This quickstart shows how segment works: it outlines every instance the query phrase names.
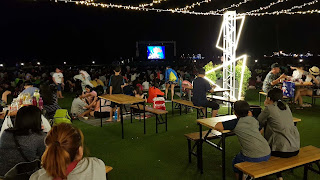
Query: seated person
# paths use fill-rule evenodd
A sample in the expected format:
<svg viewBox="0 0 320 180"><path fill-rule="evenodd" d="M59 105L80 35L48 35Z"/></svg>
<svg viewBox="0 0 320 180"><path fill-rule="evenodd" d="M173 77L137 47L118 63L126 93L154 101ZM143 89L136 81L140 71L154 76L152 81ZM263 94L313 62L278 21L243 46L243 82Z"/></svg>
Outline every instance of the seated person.
<svg viewBox="0 0 320 180"><path fill-rule="evenodd" d="M149 83L146 78L142 84L143 88L143 91L148 91L149 87Z"/></svg>
<svg viewBox="0 0 320 180"><path fill-rule="evenodd" d="M313 66L313 67L309 69L309 75L307 75L307 80L305 80L313 83L313 87L311 88L301 88L297 89L295 96L295 101L300 107L297 108L301 109L308 106L307 104L303 104L303 100L302 97L305 96L310 96L314 95L315 96L319 96L320 94L320 83L319 68L315 66Z"/></svg>
<svg viewBox="0 0 320 180"><path fill-rule="evenodd" d="M76 95L72 103L71 110L72 115L74 116L81 117L85 116L89 114L91 110L90 111L90 106L86 103L84 98L82 98L82 90L81 92L80 90L76 92Z"/></svg>
<svg viewBox="0 0 320 180"><path fill-rule="evenodd" d="M37 88L32 86L34 85L29 81L26 81L24 84L24 90L20 93L23 94L30 94L31 96L32 98L34 93L36 90L40 90Z"/></svg>
<svg viewBox="0 0 320 180"><path fill-rule="evenodd" d="M145 99L145 96L139 87L136 87L134 91L134 96L138 98Z"/></svg>
<svg viewBox="0 0 320 180"><path fill-rule="evenodd" d="M148 94L149 94L147 101L147 103L153 103L153 98L160 96L164 96L164 92L162 92L159 88L159 87L158 83L155 83L155 85L149 88Z"/></svg>
<svg viewBox="0 0 320 180"><path fill-rule="evenodd" d="M243 162L260 162L269 160L271 151L267 141L261 134L259 131L259 123L252 115L249 104L245 101L237 101L234 105L234 111L237 119L229 121L222 122L216 123L215 129L221 132L224 130L231 130L235 133L238 138L239 142L241 146L241 150L238 154L233 160L232 165L233 163L233 169L236 174L238 180L238 178L240 171L234 167L235 164Z"/></svg>
<svg viewBox="0 0 320 180"><path fill-rule="evenodd" d="M94 108L90 113L91 116L97 118L105 118L110 117L111 114L109 113L114 109L111 106L111 102L107 100L98 98L96 98L96 102L94 106ZM103 89L102 87L97 90L99 96L103 95ZM105 122L112 122L112 119L110 118ZM100 109L100 104L102 105Z"/></svg>
<svg viewBox="0 0 320 180"><path fill-rule="evenodd" d="M43 180L52 179L56 180L63 179L76 179L80 180L89 179L94 179L105 180L106 178L105 165L103 161L94 157L83 157L84 141L84 137L82 131L72 126L71 124L62 123L52 128L45 139L46 148L41 160L42 160L42 166L43 168L34 173L30 178L30 180Z"/></svg>
<svg viewBox="0 0 320 180"><path fill-rule="evenodd" d="M206 79L204 79L205 74L205 70L202 68L201 67L198 71L198 75L196 79L194 79L193 84L193 94L192 101L195 106L207 107L212 108L212 117L214 117L217 115L219 108L219 104L213 101L208 101L207 98L207 92L209 92L213 93L214 91L210 84L209 83Z"/></svg>
<svg viewBox="0 0 320 180"><path fill-rule="evenodd" d="M41 112L38 107L32 106L23 106L17 113L15 122L13 128L8 129L3 132L0 138L0 176L4 176L7 172L17 164L21 162L32 161L36 159L40 159L45 149L44 139L46 135L43 131L41 127ZM16 139L19 144L24 155L27 159L23 158L23 156L17 149L14 138Z"/></svg>
<svg viewBox="0 0 320 180"><path fill-rule="evenodd" d="M265 108L258 117L259 122L261 127L267 127L264 131L264 135L269 144L271 151L271 155L278 157L287 158L295 156L299 153L300 145L300 136L297 128L294 124L292 114L288 105L285 105L282 100L283 96L282 90L276 88L269 91L266 99L264 103L265 104ZM280 172L277 176L280 179L282 179Z"/></svg>
<svg viewBox="0 0 320 180"><path fill-rule="evenodd" d="M58 104L57 94L53 92L50 88L50 86L46 84L42 84L40 87L41 96L43 100L43 107L46 112L45 116L49 119L53 119L54 116L57 109L61 109L59 105Z"/></svg>
<svg viewBox="0 0 320 180"><path fill-rule="evenodd" d="M94 91L92 87L88 85L86 85L85 88L86 91L85 92L82 96L82 98L85 98L87 102L87 104L91 104L93 101L96 96L97 98L97 94L96 91Z"/></svg>
<svg viewBox="0 0 320 180"><path fill-rule="evenodd" d="M288 77L284 74L280 75L280 67L278 63L275 63L271 65L271 70L267 75L264 80L262 90L266 93L273 88L281 88L280 82L282 79Z"/></svg>
<svg viewBox="0 0 320 180"><path fill-rule="evenodd" d="M273 89L268 92L267 97L264 103L265 104L265 108L258 117L258 121L260 122L261 127L263 127L267 124L265 131L264 129L264 134L270 146L272 151L271 155L279 157L291 157L296 155L299 153L300 145L300 136L297 128L294 124L292 114L288 105L285 105L282 100L283 96L282 90L278 89Z"/></svg>

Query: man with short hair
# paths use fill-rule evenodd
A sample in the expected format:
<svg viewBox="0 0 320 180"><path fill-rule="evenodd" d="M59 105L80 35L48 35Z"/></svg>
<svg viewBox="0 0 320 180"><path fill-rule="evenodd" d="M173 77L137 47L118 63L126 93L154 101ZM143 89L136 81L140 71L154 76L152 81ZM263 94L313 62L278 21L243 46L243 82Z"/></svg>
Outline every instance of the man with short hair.
<svg viewBox="0 0 320 180"><path fill-rule="evenodd" d="M207 92L213 93L214 92L213 88L205 78L204 80L205 74L205 70L202 68L201 67L198 71L198 75L196 79L194 79L193 84L193 94L192 101L195 106L207 107L212 108L212 117L214 117L217 115L219 108L219 104L213 101L208 101L207 98Z"/></svg>
<svg viewBox="0 0 320 180"><path fill-rule="evenodd" d="M34 93L37 89L39 92L39 89L35 87L33 87L33 85L30 81L26 81L24 84L24 90L20 93L23 94L30 94L31 96L32 98Z"/></svg>
<svg viewBox="0 0 320 180"><path fill-rule="evenodd" d="M279 86L279 84L281 81L281 79L283 79L287 77L285 74L280 75L280 67L278 63L275 63L271 65L271 71L269 72L264 80L262 90L266 93L267 93L273 88L281 88L281 86Z"/></svg>
<svg viewBox="0 0 320 180"><path fill-rule="evenodd" d="M57 88L57 97L60 98L65 98L62 95L62 86L64 86L64 80L63 75L60 69L58 68L56 68L56 72L52 75L53 81L55 84Z"/></svg>

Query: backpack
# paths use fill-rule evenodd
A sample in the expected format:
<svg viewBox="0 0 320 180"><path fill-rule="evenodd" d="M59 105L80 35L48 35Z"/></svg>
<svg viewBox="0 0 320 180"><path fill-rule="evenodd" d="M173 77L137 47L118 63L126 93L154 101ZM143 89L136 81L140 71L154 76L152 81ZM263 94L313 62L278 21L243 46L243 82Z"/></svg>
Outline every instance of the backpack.
<svg viewBox="0 0 320 180"><path fill-rule="evenodd" d="M59 109L57 110L56 111L56 112L54 116L54 125L56 125L62 123L72 124L71 120L71 116L70 118L68 111L65 109Z"/></svg>
<svg viewBox="0 0 320 180"><path fill-rule="evenodd" d="M174 82L178 79L177 78L175 74L171 71L169 77L169 81Z"/></svg>
<svg viewBox="0 0 320 180"><path fill-rule="evenodd" d="M165 101L166 100L162 97L157 97L153 98L153 108L155 109L166 110Z"/></svg>

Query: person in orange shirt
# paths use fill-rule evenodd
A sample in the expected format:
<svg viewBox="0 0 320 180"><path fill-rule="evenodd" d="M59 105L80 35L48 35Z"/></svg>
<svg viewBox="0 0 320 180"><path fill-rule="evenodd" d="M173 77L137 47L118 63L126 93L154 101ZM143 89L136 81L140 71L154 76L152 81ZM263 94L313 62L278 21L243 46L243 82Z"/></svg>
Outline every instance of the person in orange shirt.
<svg viewBox="0 0 320 180"><path fill-rule="evenodd" d="M153 103L153 98L158 97L158 95L160 96L164 96L164 92L163 92L159 89L159 85L156 83L155 85L149 88L149 96L147 100L148 103Z"/></svg>

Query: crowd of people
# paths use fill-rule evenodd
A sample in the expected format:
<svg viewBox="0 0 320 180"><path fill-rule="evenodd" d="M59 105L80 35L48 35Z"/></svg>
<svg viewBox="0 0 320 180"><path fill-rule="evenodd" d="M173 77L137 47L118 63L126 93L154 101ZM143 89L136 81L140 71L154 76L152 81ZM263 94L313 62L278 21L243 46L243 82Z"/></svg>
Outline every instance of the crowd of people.
<svg viewBox="0 0 320 180"><path fill-rule="evenodd" d="M176 85L180 88L180 94L192 92L191 100L195 106L199 106L211 108L211 116L215 117L219 112L219 103L207 99L207 93L213 93L216 86L211 84L204 78L206 71L202 68L179 68L165 67L149 68L145 71L128 66L124 67L115 66L111 69L89 68L63 70L56 68L54 72L47 72L41 68L33 69L29 72L22 70L18 70L11 72L1 72L2 105L9 103L8 96L17 96L26 92L32 96L39 91L43 100L46 118L52 118L59 107L58 100L64 98L63 93L72 91L75 96L71 106L71 114L75 117L86 117L90 116L108 118L107 122L113 122L113 114L120 111L117 104L97 97L104 94L124 94L134 96L142 99L151 104L156 97L163 97L169 100L174 98ZM40 109L35 106L23 106L12 116L16 116L14 126L4 131L0 138L0 154L6 154L6 156L0 156L0 177L4 175L18 163L33 161L37 159L41 159L42 168L34 173L30 179L38 180L51 179L105 179L105 164L97 158L84 158L84 138L81 131L69 124L62 123L53 127L47 134L43 132ZM299 89L296 93L295 101L302 105L302 96L313 94L319 95L319 68L314 66L307 72L300 67L292 67L294 73L292 77L284 74L280 75L280 68L276 63L271 66L271 70L264 79L262 89L268 94L264 103L265 107L258 116L254 116L247 101L237 101L233 108L237 119L217 124L214 128L220 131L232 130L237 136L242 149L233 160L233 165L242 162L257 162L266 161L272 156L286 158L295 156L299 153L300 145L300 138L298 130L294 124L290 108L283 100L283 93L279 84L285 79L301 82L305 75L305 81L313 83L312 89L307 88ZM234 171L238 177L239 170L234 167ZM267 129L262 130L266 123L268 123ZM264 137L260 134L264 130ZM171 97L167 98L170 91ZM281 174L276 175L281 179Z"/></svg>

